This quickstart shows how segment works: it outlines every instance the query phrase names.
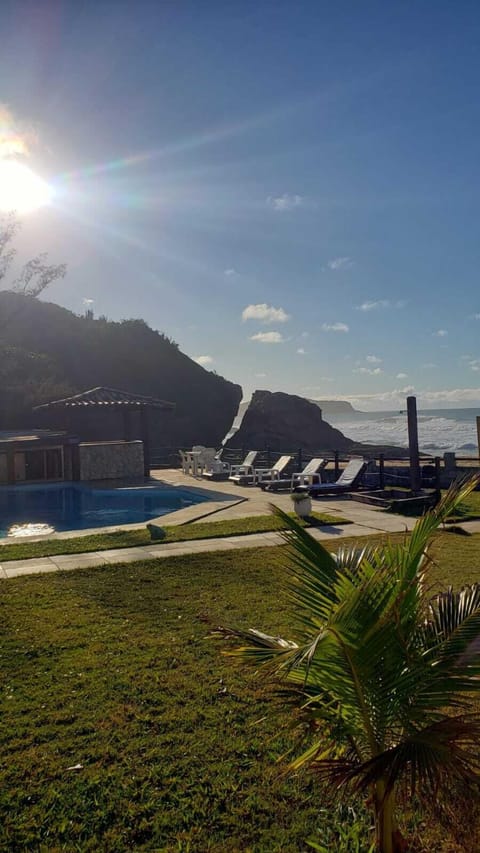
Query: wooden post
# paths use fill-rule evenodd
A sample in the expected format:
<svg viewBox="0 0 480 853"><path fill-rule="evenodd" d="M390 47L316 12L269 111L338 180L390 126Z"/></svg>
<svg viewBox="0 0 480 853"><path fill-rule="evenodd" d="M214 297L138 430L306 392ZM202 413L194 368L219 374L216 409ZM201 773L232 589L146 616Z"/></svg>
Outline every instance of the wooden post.
<svg viewBox="0 0 480 853"><path fill-rule="evenodd" d="M124 441L128 442L133 439L132 422L132 414L129 408L123 409L123 427L124 425L123 433Z"/></svg>
<svg viewBox="0 0 480 853"><path fill-rule="evenodd" d="M335 451L334 454L335 475L335 479L338 479L339 475L339 451Z"/></svg>
<svg viewBox="0 0 480 853"><path fill-rule="evenodd" d="M266 447L267 459L267 467L270 468L271 466L271 451L269 446Z"/></svg>
<svg viewBox="0 0 480 853"><path fill-rule="evenodd" d="M434 463L435 465L435 488L440 491L441 485L441 462L440 457L435 457Z"/></svg>
<svg viewBox="0 0 480 853"><path fill-rule="evenodd" d="M71 446L71 451L72 457L71 461L72 469L72 481L79 481L81 478L80 453L79 445L78 442Z"/></svg>
<svg viewBox="0 0 480 853"><path fill-rule="evenodd" d="M478 454L480 458L480 416L477 416L476 419L477 432L478 450Z"/></svg>
<svg viewBox="0 0 480 853"><path fill-rule="evenodd" d="M380 489L384 489L385 485L384 464L384 455L382 452L379 456L379 483Z"/></svg>
<svg viewBox="0 0 480 853"><path fill-rule="evenodd" d="M303 463L302 450L301 446L298 450L297 455L297 470L300 472L303 468Z"/></svg>
<svg viewBox="0 0 480 853"><path fill-rule="evenodd" d="M15 453L14 449L7 448L7 484L15 484L16 480L15 463Z"/></svg>
<svg viewBox="0 0 480 853"><path fill-rule="evenodd" d="M412 491L416 493L420 491L421 485L419 458L418 433L418 429L416 399L414 396L411 396L407 398L408 435L409 439L410 469L410 482Z"/></svg>
<svg viewBox="0 0 480 853"><path fill-rule="evenodd" d="M141 426L144 457L144 475L147 479L150 475L150 448L149 433L148 416L145 405L140 406Z"/></svg>

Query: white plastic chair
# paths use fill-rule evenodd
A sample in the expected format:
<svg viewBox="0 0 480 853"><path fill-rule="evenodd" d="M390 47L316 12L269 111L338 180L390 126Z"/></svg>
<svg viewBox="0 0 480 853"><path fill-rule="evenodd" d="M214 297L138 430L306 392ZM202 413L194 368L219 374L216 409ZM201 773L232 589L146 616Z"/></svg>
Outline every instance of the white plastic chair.
<svg viewBox="0 0 480 853"><path fill-rule="evenodd" d="M180 457L182 470L184 474L189 475L193 473L192 464L191 460L190 455L182 450L178 450Z"/></svg>
<svg viewBox="0 0 480 853"><path fill-rule="evenodd" d="M205 468L204 458L204 454L207 449L204 445L197 445L192 447L191 455L192 459L193 471L193 476L201 476Z"/></svg>

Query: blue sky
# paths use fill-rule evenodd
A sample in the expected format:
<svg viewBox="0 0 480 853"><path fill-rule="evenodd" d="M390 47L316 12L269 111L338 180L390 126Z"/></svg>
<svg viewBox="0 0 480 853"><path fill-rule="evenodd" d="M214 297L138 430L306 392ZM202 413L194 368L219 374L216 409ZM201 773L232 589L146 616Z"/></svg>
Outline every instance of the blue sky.
<svg viewBox="0 0 480 853"><path fill-rule="evenodd" d="M371 3L345 2L144 2L4 2L0 5L0 102L8 108L10 128L28 140L28 165L54 187L53 205L23 216L22 254L47 249L52 260L68 263L68 277L48 291L48 298L80 313L91 299L95 313L114 319L139 316L176 339L185 352L243 386L246 397L257 387L321 397L349 399L361 409L397 408L413 388L422 406L480 405L479 180L478 138L480 125L479 68L480 7L474 2Z"/></svg>

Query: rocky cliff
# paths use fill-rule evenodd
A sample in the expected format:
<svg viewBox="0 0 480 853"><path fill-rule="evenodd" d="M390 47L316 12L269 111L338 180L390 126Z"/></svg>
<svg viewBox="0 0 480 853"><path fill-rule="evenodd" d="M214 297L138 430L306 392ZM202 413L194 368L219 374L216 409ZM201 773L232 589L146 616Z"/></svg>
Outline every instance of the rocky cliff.
<svg viewBox="0 0 480 853"><path fill-rule="evenodd" d="M311 402L319 406L322 411L324 417L328 419L328 415L335 416L345 416L361 414L358 410L354 409L348 401L334 400L312 400Z"/></svg>
<svg viewBox="0 0 480 853"><path fill-rule="evenodd" d="M233 437L227 442L227 446L242 447L253 449L263 449L268 447L274 451L283 451L294 450L300 447L307 453L327 452L331 453L335 451L350 452L355 447L355 443L325 421L318 406L304 398L280 392L257 390L253 395L240 427Z"/></svg>
<svg viewBox="0 0 480 853"><path fill-rule="evenodd" d="M242 395L241 387L203 368L179 350L178 346L164 335L150 328L143 320L109 321L105 318L80 317L56 305L7 291L0 291L0 429L35 426L32 406L98 386L105 386L164 399L176 403L174 428L170 436L152 437L152 446L157 443L184 446L199 444L217 447L234 420Z"/></svg>

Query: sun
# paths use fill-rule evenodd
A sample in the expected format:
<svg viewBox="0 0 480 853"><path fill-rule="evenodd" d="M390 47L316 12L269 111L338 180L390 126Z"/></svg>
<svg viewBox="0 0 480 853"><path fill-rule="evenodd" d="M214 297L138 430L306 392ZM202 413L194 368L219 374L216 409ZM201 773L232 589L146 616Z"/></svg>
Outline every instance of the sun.
<svg viewBox="0 0 480 853"><path fill-rule="evenodd" d="M29 167L15 160L5 159L0 161L0 211L14 211L20 214L30 212L49 203L52 195L51 189L47 183L33 172Z"/></svg>

